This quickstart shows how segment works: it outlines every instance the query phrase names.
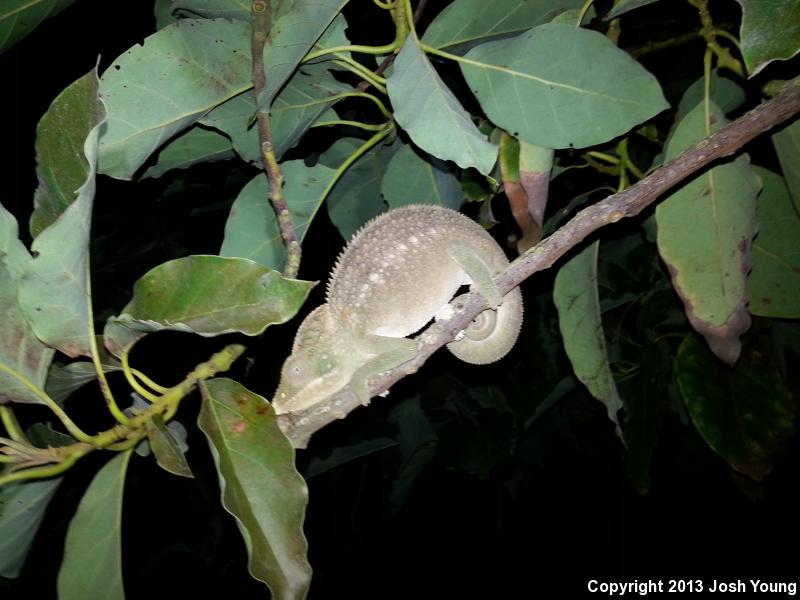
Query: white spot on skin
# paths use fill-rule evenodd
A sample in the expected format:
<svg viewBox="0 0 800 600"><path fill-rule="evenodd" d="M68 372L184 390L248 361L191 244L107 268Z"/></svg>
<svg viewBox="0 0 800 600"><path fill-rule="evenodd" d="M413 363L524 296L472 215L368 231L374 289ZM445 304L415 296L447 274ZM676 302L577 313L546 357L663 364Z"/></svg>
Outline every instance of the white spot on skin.
<svg viewBox="0 0 800 600"><path fill-rule="evenodd" d="M369 274L369 280L372 282L379 282L381 279L379 274L374 272Z"/></svg>
<svg viewBox="0 0 800 600"><path fill-rule="evenodd" d="M420 243L418 238L417 237L412 235L409 239L409 242L415 245L417 245Z"/></svg>
<svg viewBox="0 0 800 600"><path fill-rule="evenodd" d="M401 242L398 246L399 250L402 251L406 251L408 248L409 247L402 243Z"/></svg>

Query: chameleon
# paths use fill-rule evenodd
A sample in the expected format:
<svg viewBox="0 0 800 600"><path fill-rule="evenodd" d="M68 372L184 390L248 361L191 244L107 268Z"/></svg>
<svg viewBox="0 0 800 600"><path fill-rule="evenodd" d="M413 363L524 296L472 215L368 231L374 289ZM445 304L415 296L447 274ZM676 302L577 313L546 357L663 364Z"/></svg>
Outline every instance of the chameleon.
<svg viewBox="0 0 800 600"><path fill-rule="evenodd" d="M417 332L433 319L450 315L460 296L449 304L462 285L468 285L483 296L491 308L484 311L447 347L458 358L471 364L487 364L498 360L508 353L515 343L522 323L523 306L520 288L514 288L502 298L491 278L508 265L508 260L499 245L483 227L457 211L439 206L413 204L385 212L368 222L354 235L337 260L328 281L325 303L313 310L298 328L290 355L282 366L280 381L272 402L277 414L296 412L310 407L349 385L363 405L369 404L368 379L411 360L417 353L417 341L405 337Z"/></svg>

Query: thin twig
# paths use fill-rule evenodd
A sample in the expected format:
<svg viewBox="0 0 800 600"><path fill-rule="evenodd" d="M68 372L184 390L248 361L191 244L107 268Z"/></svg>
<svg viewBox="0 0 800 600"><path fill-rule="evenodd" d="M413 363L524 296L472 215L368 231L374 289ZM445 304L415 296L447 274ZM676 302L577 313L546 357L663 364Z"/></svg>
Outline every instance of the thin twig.
<svg viewBox="0 0 800 600"><path fill-rule="evenodd" d="M259 110L256 115L262 161L268 179L269 199L275 212L283 241L286 248L286 259L284 264L283 273L286 277L295 278L299 269L302 250L294 226L290 210L283 194L283 180L272 140L268 106L263 110ZM264 49L268 39L271 26L272 8L270 0L253 0L251 7L251 18L252 34L251 43L252 65L252 75L255 97L259 97L266 84L263 57Z"/></svg>

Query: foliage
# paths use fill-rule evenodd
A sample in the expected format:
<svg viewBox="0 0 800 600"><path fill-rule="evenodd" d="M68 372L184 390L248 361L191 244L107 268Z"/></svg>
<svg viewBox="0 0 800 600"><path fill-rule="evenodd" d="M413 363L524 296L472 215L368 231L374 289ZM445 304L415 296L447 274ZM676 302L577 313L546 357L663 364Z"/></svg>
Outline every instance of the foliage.
<svg viewBox="0 0 800 600"><path fill-rule="evenodd" d="M590 3L576 0L454 0L441 6L421 2L416 16L409 0L252 2L266 7L269 29L262 57L266 84L253 83L250 4L241 0L155 0L156 29L101 70L86 64L83 76L60 92L38 124L36 146L38 186L29 207L29 239L9 210L0 206L0 419L0 576L17 577L48 505L88 455L112 456L91 480L68 527L58 581L58 597L123 597L123 501L127 472L149 451L166 472L188 478L196 475L177 414L191 431L183 399L200 387L199 429L205 434L225 507L235 518L248 554L248 570L278 598L304 598L313 582L303 524L309 493L269 401L232 379L212 378L232 367L237 378L264 385L232 365L247 348L258 355L257 335L271 345L256 370L274 372L289 351L270 336L302 309L314 283L294 277L291 238L302 244L304 262L330 267L335 255L324 235L325 212L345 240L373 216L407 203L430 203L473 212L485 226L520 230L528 245L561 226L596 190L621 191L754 105L773 80L789 79L800 44L797 0L739 1L745 16L736 22L708 11L706 0L687 0L683 31L671 34L655 19L641 26L639 14L664 15L657 0ZM800 303L800 120L773 135L773 143L715 164L664 197L655 210L622 225L602 229L534 290L525 287L527 320L518 349L482 382L439 372L413 375L420 391L398 401L384 418L338 440L327 456L315 455L307 463L306 479L380 452L397 456L389 505L399 512L429 465L437 460L474 477L541 462L539 424L570 402L607 416L605 434L620 444L631 485L642 494L650 488L650 461L664 422L681 421L732 469L757 482L767 477L795 433ZM93 263L113 262L116 253L137 256L135 239L114 240L93 219L105 178L125 180L150 194L160 180L164 199L200 189L208 172L217 198L194 210L212 212L218 245L193 254L175 244L168 259L135 266L138 280L119 294ZM186 353L203 338L229 337L175 385L162 385L129 363L168 331L179 332ZM44 20L72 2L10 2L0 10L0 52L10 48ZM686 74L660 68L655 52L694 65ZM37 408L49 409L63 433L47 428ZM179 377L181 363L164 356L172 380ZM694 35L703 41L701 52L685 45ZM558 418L566 437L574 435L568 419ZM98 381L99 393L85 393L84 383ZM788 27L767 12L787 14ZM119 400L131 391L135 399L128 407Z"/></svg>

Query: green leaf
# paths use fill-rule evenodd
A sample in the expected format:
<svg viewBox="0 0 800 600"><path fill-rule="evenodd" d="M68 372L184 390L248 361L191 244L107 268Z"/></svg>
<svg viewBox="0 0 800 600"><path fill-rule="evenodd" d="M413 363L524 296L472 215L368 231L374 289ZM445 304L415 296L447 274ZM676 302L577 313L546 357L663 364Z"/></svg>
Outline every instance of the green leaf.
<svg viewBox="0 0 800 600"><path fill-rule="evenodd" d="M604 18L604 20L609 20L617 17L631 10L656 2L658 0L621 0L614 5Z"/></svg>
<svg viewBox="0 0 800 600"><path fill-rule="evenodd" d="M773 135L772 140L789 190L791 194L795 209L800 214L800 119Z"/></svg>
<svg viewBox="0 0 800 600"><path fill-rule="evenodd" d="M457 99L440 78L420 46L420 43L413 31L407 38L395 61L387 83L387 90L394 109L395 119L409 135L415 144L427 152L443 160L451 160L463 168L475 167L482 174L489 174L497 158L497 146L491 144L472 121Z"/></svg>
<svg viewBox="0 0 800 600"><path fill-rule="evenodd" d="M104 122L105 114L98 99L98 83L96 71L92 70L67 88L54 103L50 110L63 118L73 118L78 112L77 103L83 103L83 113L91 116L81 120L82 133L70 125L70 138L82 151L75 150L70 158L63 154L51 157L63 162L70 159L80 165L71 170L82 170L85 174L83 183L77 191L77 197L59 214L49 213L57 219L34 239L32 246L34 256L26 267L19 284L19 303L24 315L40 340L70 356L90 355L94 336L89 275L89 241L91 218L94 196L99 132ZM54 136L64 127L55 127L55 118L49 126ZM38 172L53 171L50 166L40 162ZM68 104L73 108L63 112L59 107Z"/></svg>
<svg viewBox="0 0 800 600"><path fill-rule="evenodd" d="M422 408L420 397L416 396L397 405L391 412L390 421L397 422L398 432L398 438L401 454L401 468L392 490L389 502L392 509L397 510L405 503L414 485L430 462L434 459L437 453L438 437L429 417Z"/></svg>
<svg viewBox="0 0 800 600"><path fill-rule="evenodd" d="M359 460L367 456L398 445L396 440L386 437L379 437L361 441L348 446L336 445L324 459L317 456L312 457L303 473L303 477L307 480L339 467L350 462Z"/></svg>
<svg viewBox="0 0 800 600"><path fill-rule="evenodd" d="M276 600L305 598L311 581L311 568L307 560L307 543L302 528L308 497L307 486L294 467L295 452L291 445L278 427L271 405L262 397L254 394L236 382L225 378L218 378L201 383L203 399L198 425L207 437L218 472L223 505L235 518L246 545L249 557L249 570L253 577L267 584Z"/></svg>
<svg viewBox="0 0 800 600"><path fill-rule="evenodd" d="M270 268L281 269L285 260L285 251L274 210L268 199L268 185L266 175L262 173L251 180L242 190L232 206L225 228L225 234L220 252L221 256L248 258ZM298 239L302 242L311 221L323 200L334 175L334 170L321 164L308 168L302 159L281 163L281 168L285 181L283 192L290 210Z"/></svg>
<svg viewBox="0 0 800 600"><path fill-rule="evenodd" d="M47 376L45 387L46 393L54 400L59 403L64 401L78 389L88 383L97 380L97 374L94 365L91 361L76 361L65 365L53 364ZM121 367L120 363L109 356L100 347L101 359L101 364L105 373L120 371Z"/></svg>
<svg viewBox="0 0 800 600"><path fill-rule="evenodd" d="M83 157L81 151L90 131L101 119L102 106L97 102L98 90L96 81L85 76L64 89L52 103L37 125L36 143L38 187L34 196L34 208L30 222L30 234L36 238L43 230L54 222L77 197L78 190L92 173L90 166Z"/></svg>
<svg viewBox="0 0 800 600"><path fill-rule="evenodd" d="M293 317L305 299L313 283L284 278L278 273L248 259L201 255L194 255L166 262L149 271L134 284L132 299L118 317L110 319L109 323L139 332L170 330L190 332L209 337L232 332L239 332L249 335L259 335L271 324L282 323ZM130 344L116 329L107 327L105 335L107 347L116 355Z"/></svg>
<svg viewBox="0 0 800 600"><path fill-rule="evenodd" d="M381 184L381 192L391 209L412 204L432 204L458 210L463 202L463 197L458 180L443 162L429 156L422 157L410 144L403 144L390 160Z"/></svg>
<svg viewBox="0 0 800 600"><path fill-rule="evenodd" d="M314 52L326 49L331 49L340 46L348 45L351 43L346 34L348 24L343 14L339 12L312 47ZM333 54L325 54L317 58L305 62L304 64L311 64L328 61L337 60ZM341 52L341 55L352 57L352 52Z"/></svg>
<svg viewBox="0 0 800 600"><path fill-rule="evenodd" d="M229 143L240 157L251 164L261 165L260 141L254 117L255 113L255 100L251 89L250 90L222 103L198 121L199 123L222 133L229 139ZM273 130L273 143L277 145L276 137Z"/></svg>
<svg viewBox="0 0 800 600"><path fill-rule="evenodd" d="M0 204L0 259L3 265L8 271L13 278L17 278L22 272L30 260L30 256L24 244L20 241L19 236L18 224L15 217Z"/></svg>
<svg viewBox="0 0 800 600"><path fill-rule="evenodd" d="M161 29L181 19L201 17L207 19L224 18L234 20L250 21L250 0L156 0L154 10L157 22L157 29Z"/></svg>
<svg viewBox="0 0 800 600"><path fill-rule="evenodd" d="M758 234L753 245L753 267L747 282L750 300L749 311L755 315L779 318L800 318L800 233L800 217L794 207L784 181L780 176L760 167L753 167L764 185L758 200Z"/></svg>
<svg viewBox="0 0 800 600"><path fill-rule="evenodd" d="M269 110L272 101L313 45L343 8L348 0L283 0L278 4L277 13L274 17L269 40L264 49L264 67L266 78L266 84L258 98L258 110Z"/></svg>
<svg viewBox="0 0 800 600"><path fill-rule="evenodd" d="M633 381L627 380L620 381L620 391L623 398L624 416L621 424L625 442L625 465L628 476L639 494L646 494L650 488L650 468L652 457L656 444L664 410L663 406L668 395L666 386L669 368L673 360L672 352L660 352L661 365L667 365L664 377L654 378L645 376L654 374L652 369L646 369L646 374L638 375ZM644 354L654 354L651 349L657 344L649 344L645 347Z"/></svg>
<svg viewBox="0 0 800 600"><path fill-rule="evenodd" d="M142 45L134 46L119 57L101 78L101 93L108 112L108 122L101 139L100 172L121 179L131 179L138 169L159 146L179 132L191 126L216 106L251 88L250 38L249 24L241 21L194 19L184 19L149 36Z"/></svg>
<svg viewBox="0 0 800 600"><path fill-rule="evenodd" d="M3 332L0 336L0 403L10 402L41 403L41 394L54 351L43 344L36 336L24 317L18 302L18 285L20 275L31 260L27 251L18 238L17 222L13 216L0 205L0 321L3 325Z"/></svg>
<svg viewBox="0 0 800 600"><path fill-rule="evenodd" d="M729 364L735 363L741 349L740 336L749 328L750 320L746 310L746 276L750 261L750 246L756 230L756 198L760 188L760 182L746 155L703 172L663 200L656 208L657 242L661 256L669 268L673 286L683 301L687 316L695 330L704 336L715 354ZM669 160L727 122L720 110L712 104L710 108L710 123L706 123L705 106L699 103L678 125L667 145L665 161Z"/></svg>
<svg viewBox="0 0 800 600"><path fill-rule="evenodd" d="M0 54L16 44L46 19L55 16L75 1L73 0L3 0L3 4L0 8Z"/></svg>
<svg viewBox="0 0 800 600"><path fill-rule="evenodd" d="M668 107L657 80L639 64L600 33L557 23L551 23L539 26L514 38L485 43L472 49L459 64L467 81L489 118L496 124L520 139L534 145L551 148L585 147L605 142L630 130Z"/></svg>
<svg viewBox="0 0 800 600"><path fill-rule="evenodd" d="M583 0L529 0L522 2L518 0L456 0L439 13L426 30L422 38L423 42L433 47L461 55L477 44L496 39L505 38L519 34L535 26L550 22L560 14L568 10L581 8Z"/></svg>
<svg viewBox="0 0 800 600"><path fill-rule="evenodd" d="M271 110L272 130L278 156L295 146L314 121L346 93L354 91L348 84L336 80L326 63L303 65L288 81L273 102Z"/></svg>
<svg viewBox="0 0 800 600"><path fill-rule="evenodd" d="M156 164L150 167L141 177L146 178L156 178L173 169L186 169L196 164L230 159L237 157L229 138L215 130L194 126L178 136L159 151Z"/></svg>
<svg viewBox="0 0 800 600"><path fill-rule="evenodd" d="M0 577L13 578L18 576L27 556L48 505L62 479L60 476L54 479L13 482L0 487Z"/></svg>
<svg viewBox="0 0 800 600"><path fill-rule="evenodd" d="M178 16L174 15L172 7L173 0L155 0L154 5L154 14L156 21L156 30L162 29L178 20Z"/></svg>
<svg viewBox="0 0 800 600"><path fill-rule="evenodd" d="M609 419L619 428L617 413L623 407L610 369L602 323L597 285L597 261L599 245L596 241L571 259L560 268L554 283L553 299L559 315L559 325L565 349L577 377L587 388L592 395L606 406Z"/></svg>
<svg viewBox="0 0 800 600"><path fill-rule="evenodd" d="M95 476L80 502L67 531L63 560L58 576L57 586L59 600L85 600L89 598L100 600L124 600L121 551L121 518L123 494L126 471L132 451L128 450L119 454L106 463Z"/></svg>
<svg viewBox="0 0 800 600"><path fill-rule="evenodd" d="M333 187L326 202L329 217L345 240L349 240L363 224L386 210L387 206L381 195L381 182L388 163L400 144L396 137L395 144L377 144L359 158L346 170ZM339 139L325 152L320 157L319 162L334 169L339 166L363 145L363 139L345 137Z"/></svg>
<svg viewBox="0 0 800 600"><path fill-rule="evenodd" d="M785 388L780 376L773 366L766 362L767 357L756 352L746 352L733 370L723 367L700 341L688 335L679 348L676 361L676 374L681 394L694 424L709 446L723 458L736 470L758 481L762 480L771 472L773 460L779 456L794 436L795 411L791 393Z"/></svg>
<svg viewBox="0 0 800 600"><path fill-rule="evenodd" d="M45 480L31 480L20 482L13 482L0 487L0 577L14 578L18 576L25 560L48 505L62 478L58 477ZM29 441L35 446L41 448L66 446L75 443L75 439L70 436L53 430L49 425L35 423L25 432Z"/></svg>
<svg viewBox="0 0 800 600"><path fill-rule="evenodd" d="M146 425L148 441L158 464L167 471L179 476L190 478L194 477L179 443L168 429L160 415L155 415Z"/></svg>
<svg viewBox="0 0 800 600"><path fill-rule="evenodd" d="M273 145L278 158L296 145L315 120L345 93L353 91L350 86L335 79L326 64L309 64L301 67L289 80L274 100L271 111L271 129ZM253 164L261 164L260 143L257 128L253 122L253 116L256 111L255 98L252 92L247 92L220 105L199 121L223 132L231 138L234 148L242 158Z"/></svg>
<svg viewBox="0 0 800 600"><path fill-rule="evenodd" d="M727 114L740 107L746 101L746 96L742 87L731 79L719 74L719 70L713 70L710 85L710 98L719 107L723 114ZM678 115L680 119L687 114L699 103L704 101L705 88L705 78L701 77L692 83L683 95L678 107Z"/></svg>
<svg viewBox="0 0 800 600"><path fill-rule="evenodd" d="M773 60L787 60L800 52L800 0L737 0L742 7L742 20L740 28L741 51L750 77L754 76Z"/></svg>

